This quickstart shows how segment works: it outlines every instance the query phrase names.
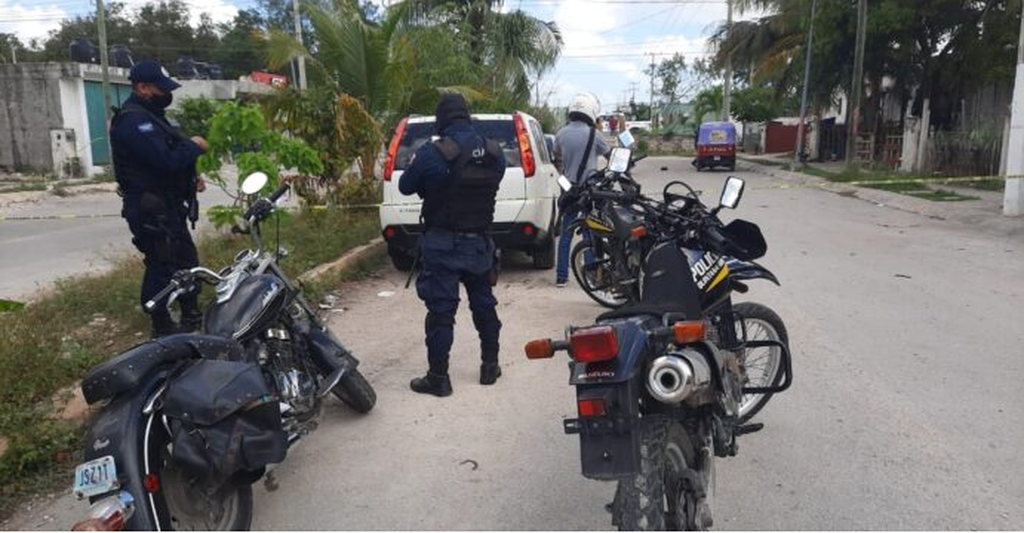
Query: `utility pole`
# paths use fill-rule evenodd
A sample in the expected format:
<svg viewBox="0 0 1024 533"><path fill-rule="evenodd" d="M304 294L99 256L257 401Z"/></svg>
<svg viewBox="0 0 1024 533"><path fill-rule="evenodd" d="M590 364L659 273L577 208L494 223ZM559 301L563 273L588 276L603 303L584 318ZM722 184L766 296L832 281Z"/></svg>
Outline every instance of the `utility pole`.
<svg viewBox="0 0 1024 533"><path fill-rule="evenodd" d="M101 73L101 87L104 99L105 123L109 126L111 119L112 112L111 108L112 106L109 75L108 47L107 40L104 0L96 0L97 12L97 18L99 41ZM109 136L104 131L104 136L108 153L113 153L110 151Z"/></svg>
<svg viewBox="0 0 1024 533"><path fill-rule="evenodd" d="M654 85L655 63L655 53L650 53L651 58L650 71L650 84L649 107L649 119L651 122L653 128L654 126Z"/></svg>
<svg viewBox="0 0 1024 533"><path fill-rule="evenodd" d="M11 51L12 59L12 64L17 64L16 47L15 45L12 45Z"/></svg>
<svg viewBox="0 0 1024 533"><path fill-rule="evenodd" d="M727 57L726 61L725 72L724 88L722 106L723 121L729 121L731 116L731 98L733 77L732 54L730 53ZM727 0L727 32L731 32L733 19L733 9L732 0Z"/></svg>
<svg viewBox="0 0 1024 533"><path fill-rule="evenodd" d="M797 132L797 142L794 163L799 166L803 163L802 156L805 150L805 125L807 110L807 105L809 81L813 45L814 25L817 0L812 0L808 36L805 51L806 59L805 63L804 82L802 93L800 115L800 120Z"/></svg>
<svg viewBox="0 0 1024 533"><path fill-rule="evenodd" d="M293 8L295 31L297 41L301 44L303 43L301 20L299 4L299 0L293 0ZM298 65L299 87L303 92L307 87L305 64L305 59L303 55L298 56Z"/></svg>
<svg viewBox="0 0 1024 533"><path fill-rule="evenodd" d="M1024 215L1024 178L1020 178L1024 173L1024 9L1022 9L1022 17L1018 48L1018 54L1014 92L1011 109L1011 123L1009 136L1006 172L1007 178L1005 184L1003 212L1005 216L1019 216Z"/></svg>
<svg viewBox="0 0 1024 533"><path fill-rule="evenodd" d="M857 135L859 128L859 118L863 85L863 69L865 49L867 16L867 0L858 0L858 7L857 30L855 49L855 59L852 82L852 97L849 109L848 132L846 160L847 166L854 164Z"/></svg>

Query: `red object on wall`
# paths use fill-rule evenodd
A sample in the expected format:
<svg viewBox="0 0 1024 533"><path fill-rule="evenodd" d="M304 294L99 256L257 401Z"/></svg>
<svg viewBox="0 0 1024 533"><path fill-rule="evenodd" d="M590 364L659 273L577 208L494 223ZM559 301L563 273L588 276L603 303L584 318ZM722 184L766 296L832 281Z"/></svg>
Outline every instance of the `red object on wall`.
<svg viewBox="0 0 1024 533"><path fill-rule="evenodd" d="M270 85L276 88L282 88L288 86L289 82L287 76L259 71L253 71L250 75L250 79L254 82Z"/></svg>
<svg viewBox="0 0 1024 533"><path fill-rule="evenodd" d="M789 126L776 122L772 122L767 125L766 132L765 153L782 153L795 151L797 138L798 126L795 125Z"/></svg>

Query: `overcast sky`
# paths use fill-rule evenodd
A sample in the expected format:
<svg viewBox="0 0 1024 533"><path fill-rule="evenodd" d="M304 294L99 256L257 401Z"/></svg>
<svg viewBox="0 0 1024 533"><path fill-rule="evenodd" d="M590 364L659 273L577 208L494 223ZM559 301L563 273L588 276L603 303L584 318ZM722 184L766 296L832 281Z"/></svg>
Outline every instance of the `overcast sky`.
<svg viewBox="0 0 1024 533"><path fill-rule="evenodd" d="M506 0L504 9L521 9L543 20L554 20L561 29L565 44L562 57L555 69L544 76L540 84L540 95L553 105L565 105L575 92L589 91L598 95L605 109L610 110L635 90L637 101L646 101L649 97L649 78L641 71L651 60L649 53L669 55L679 51L689 60L708 55L706 40L712 28L726 17L726 0ZM43 37L66 16L91 11L94 5L90 0L0 0L0 32L13 32L24 40ZM197 20L200 13L207 12L218 22L232 19L237 9L252 7L256 0L185 0L193 11L193 19ZM128 7L143 5L146 0L126 0Z"/></svg>

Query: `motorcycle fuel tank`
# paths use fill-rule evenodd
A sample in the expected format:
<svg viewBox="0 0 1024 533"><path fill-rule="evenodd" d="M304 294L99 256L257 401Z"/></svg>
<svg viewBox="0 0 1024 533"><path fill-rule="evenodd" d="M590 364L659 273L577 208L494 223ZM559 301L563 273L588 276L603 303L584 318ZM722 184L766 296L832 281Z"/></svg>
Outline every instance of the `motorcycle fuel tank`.
<svg viewBox="0 0 1024 533"><path fill-rule="evenodd" d="M230 299L212 304L207 310L205 320L205 331L209 334L240 340L254 333L265 329L287 304L289 291L281 280L269 275L255 275L240 282Z"/></svg>

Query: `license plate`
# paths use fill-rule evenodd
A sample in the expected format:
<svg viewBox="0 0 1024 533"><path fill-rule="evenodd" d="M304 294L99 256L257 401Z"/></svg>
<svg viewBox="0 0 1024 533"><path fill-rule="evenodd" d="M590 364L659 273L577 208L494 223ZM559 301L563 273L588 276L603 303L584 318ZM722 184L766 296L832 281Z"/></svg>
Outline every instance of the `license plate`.
<svg viewBox="0 0 1024 533"><path fill-rule="evenodd" d="M716 161L720 161L721 160L721 156L714 156L714 160Z"/></svg>
<svg viewBox="0 0 1024 533"><path fill-rule="evenodd" d="M78 465L75 472L75 481L73 491L78 497L90 497L112 491L118 487L116 467L113 456L107 456Z"/></svg>

